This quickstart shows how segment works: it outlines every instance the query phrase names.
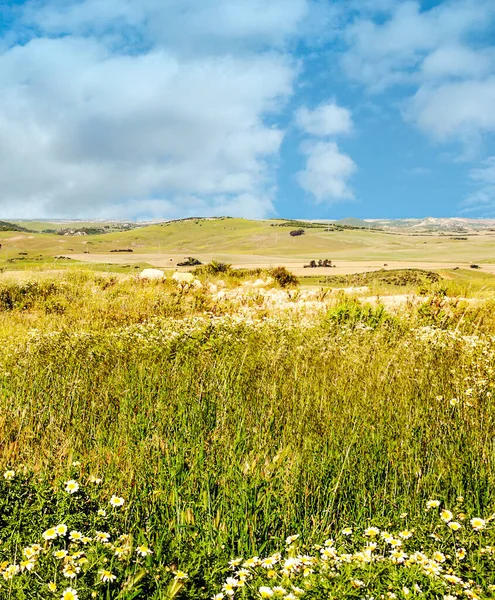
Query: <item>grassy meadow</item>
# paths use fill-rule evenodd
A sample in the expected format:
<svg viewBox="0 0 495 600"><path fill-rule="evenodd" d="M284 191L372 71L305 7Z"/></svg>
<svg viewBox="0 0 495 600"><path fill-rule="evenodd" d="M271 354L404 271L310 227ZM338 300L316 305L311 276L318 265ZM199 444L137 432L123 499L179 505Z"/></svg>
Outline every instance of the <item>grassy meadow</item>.
<svg viewBox="0 0 495 600"><path fill-rule="evenodd" d="M465 300L456 299L451 283L430 282L415 290L420 303L407 302L395 311L337 289L282 287L266 272L238 274L199 270L195 282L143 281L134 277L70 269L64 272L32 272L27 279L4 278L0 285L0 598L5 599L162 599L355 598L491 598L495 596L495 410L494 383L495 334L494 301L476 286Z"/></svg>
<svg viewBox="0 0 495 600"><path fill-rule="evenodd" d="M185 256L195 256L206 262L215 259L234 264L248 263L263 266L275 266L296 261L302 264L312 259L328 258L335 261L376 261L380 262L405 261L409 263L454 263L461 268L473 262L481 265L495 263L495 233L488 230L478 234L465 236L454 233L400 234L370 229L336 229L308 225L303 236L292 237L289 232L297 226L281 221L257 221L233 218L193 219L153 224L126 231L118 231L96 235L67 236L40 232L40 227L53 228L63 226L52 223L25 222L19 223L31 232L0 231L0 268L5 270L29 268L51 264L57 256L67 257L80 268L80 261L133 264L147 262L164 268L171 261L171 267ZM119 249L133 249L132 253L124 255L110 252ZM77 223L81 228L92 223Z"/></svg>

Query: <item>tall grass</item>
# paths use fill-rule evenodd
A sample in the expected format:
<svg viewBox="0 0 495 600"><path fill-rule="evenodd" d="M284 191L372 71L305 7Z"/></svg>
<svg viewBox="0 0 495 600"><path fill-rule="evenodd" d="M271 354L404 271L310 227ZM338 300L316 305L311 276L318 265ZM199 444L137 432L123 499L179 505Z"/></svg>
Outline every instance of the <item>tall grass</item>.
<svg viewBox="0 0 495 600"><path fill-rule="evenodd" d="M22 463L50 485L66 475L73 460L81 461L84 474L91 473L104 478L103 494L118 493L130 504L125 525L133 532L145 531L169 562L181 560L197 577L197 598L212 592L203 579L217 557L263 553L274 549L282 538L296 531L308 540L321 539L346 523L400 523L401 512L421 520L427 498L438 497L451 504L461 495L469 508L483 515L494 503L495 457L494 340L488 335L468 339L453 327L423 329L421 315L406 318L367 308L357 309L358 303L340 303L308 323L284 317L247 323L227 318L195 318L195 294L178 294L156 286L135 287L140 305L127 288L91 282L98 296L85 298L73 287L74 303L81 305L79 319L43 310L46 295L27 310L3 312L3 330L11 322L11 335L0 354L0 464L13 467ZM140 325L141 316L157 310L161 306L162 319ZM48 503L35 521L42 525L55 510ZM95 321L91 327L78 326L94 311ZM27 326L37 326L37 331L27 335ZM22 506L26 497L12 500Z"/></svg>

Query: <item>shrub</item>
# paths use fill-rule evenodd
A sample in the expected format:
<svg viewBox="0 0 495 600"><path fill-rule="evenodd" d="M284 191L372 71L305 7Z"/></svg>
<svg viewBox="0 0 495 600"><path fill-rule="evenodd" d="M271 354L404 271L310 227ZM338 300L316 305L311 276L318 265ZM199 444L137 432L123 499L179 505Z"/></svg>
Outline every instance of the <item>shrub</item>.
<svg viewBox="0 0 495 600"><path fill-rule="evenodd" d="M290 236L296 237L294 236L300 236L304 234L305 233L304 229L300 228L301 229L298 229L290 231Z"/></svg>
<svg viewBox="0 0 495 600"><path fill-rule="evenodd" d="M297 277L294 275L283 266L279 266L269 271L269 273L276 281L281 287L288 287L297 285L299 283Z"/></svg>
<svg viewBox="0 0 495 600"><path fill-rule="evenodd" d="M177 266L197 266L202 265L202 262L197 259L193 257L187 257L184 261L177 263Z"/></svg>

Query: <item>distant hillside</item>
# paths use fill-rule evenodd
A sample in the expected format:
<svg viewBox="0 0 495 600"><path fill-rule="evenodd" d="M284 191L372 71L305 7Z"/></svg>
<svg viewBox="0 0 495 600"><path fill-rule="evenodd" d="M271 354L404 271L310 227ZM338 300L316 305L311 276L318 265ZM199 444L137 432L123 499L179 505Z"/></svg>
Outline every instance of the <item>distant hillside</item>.
<svg viewBox="0 0 495 600"><path fill-rule="evenodd" d="M31 233L33 231L17 224L12 223L5 221L0 221L0 231L14 231L27 233Z"/></svg>
<svg viewBox="0 0 495 600"><path fill-rule="evenodd" d="M448 218L427 217L422 219L365 219L361 222L366 226L368 225L386 230L415 233L430 232L461 233L474 233L486 231L495 231L495 219L472 219L456 217Z"/></svg>

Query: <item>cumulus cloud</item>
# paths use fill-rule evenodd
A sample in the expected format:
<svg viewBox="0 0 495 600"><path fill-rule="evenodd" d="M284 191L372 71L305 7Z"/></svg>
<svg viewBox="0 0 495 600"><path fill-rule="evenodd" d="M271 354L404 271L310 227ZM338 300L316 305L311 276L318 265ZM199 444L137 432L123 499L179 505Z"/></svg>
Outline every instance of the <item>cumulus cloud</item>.
<svg viewBox="0 0 495 600"><path fill-rule="evenodd" d="M273 202L278 155L284 132L267 121L280 112L291 94L298 67L284 48L307 9L307 0L275 0L267 7L258 0L101 0L95 1L37 0L23 6L23 20L35 34L25 43L14 43L0 54L0 207L4 216L144 216L165 217L226 213L239 216L262 217L274 212Z"/></svg>
<svg viewBox="0 0 495 600"><path fill-rule="evenodd" d="M17 46L0 56L0 159L0 182L4 206L19 211L37 206L38 214L72 214L82 216L108 211L107 207L134 200L164 198L164 211L187 195L201 197L207 206L228 208L230 197L233 209L240 213L239 198L260 198L254 213L271 212L270 190L273 176L269 167L277 155L283 135L281 130L265 124L263 116L277 108L279 102L290 94L294 71L290 62L278 55L252 55L244 57L206 57L201 60L179 58L163 49L136 55L114 55L103 44L91 39L66 37L57 39L36 39L23 46Z"/></svg>
<svg viewBox="0 0 495 600"><path fill-rule="evenodd" d="M348 76L362 83L373 93L381 92L392 86L402 86L406 93L403 103L403 115L426 133L442 141L457 139L468 141L493 128L492 112L495 71L495 47L484 34L495 21L495 4L487 0L452 0L441 3L425 11L419 2L408 0L391 7L387 19L378 20L368 17L358 17L344 32L348 47L341 62Z"/></svg>
<svg viewBox="0 0 495 600"><path fill-rule="evenodd" d="M444 141L450 139L462 139L469 140L472 136L485 131L495 131L495 113L493 109L495 105L495 75L482 80L470 80L449 82L436 85L423 85L411 100L405 112L406 116L415 122L426 133Z"/></svg>
<svg viewBox="0 0 495 600"><path fill-rule="evenodd" d="M466 78L477 79L489 74L494 70L495 64L495 53L493 49L474 50L468 46L454 43L439 47L429 54L424 60L421 66L421 75L424 80L436 80Z"/></svg>
<svg viewBox="0 0 495 600"><path fill-rule="evenodd" d="M485 30L495 15L495 5L490 0L461 0L444 2L428 10L422 10L419 2L408 0L394 6L387 19L378 22L370 18L358 17L345 29L344 36L349 48L342 58L343 66L349 77L363 83L373 91L380 91L392 85L416 83L420 81L418 74L423 61L431 53L444 46L457 47L473 33ZM448 61L454 69L458 68L454 60L449 60L444 56L444 66Z"/></svg>
<svg viewBox="0 0 495 600"><path fill-rule="evenodd" d="M356 165L349 156L341 152L335 142L306 142L301 149L307 158L305 169L296 174L300 185L304 190L313 195L318 203L332 203L343 200L349 200L354 198L354 194L348 183L348 179L356 170Z"/></svg>
<svg viewBox="0 0 495 600"><path fill-rule="evenodd" d="M183 51L203 52L226 51L230 53L242 51L248 48L282 47L291 36L295 34L299 24L309 13L309 0L272 0L268 3L262 0L36 0L27 4L24 13L24 20L28 25L38 27L43 34L106 35L110 41L116 38L120 44L160 44Z"/></svg>
<svg viewBox="0 0 495 600"><path fill-rule="evenodd" d="M349 110L334 103L330 103L320 105L313 110L303 107L299 108L296 113L296 123L300 129L307 133L317 136L329 136L349 133L352 129L352 121L351 114Z"/></svg>

